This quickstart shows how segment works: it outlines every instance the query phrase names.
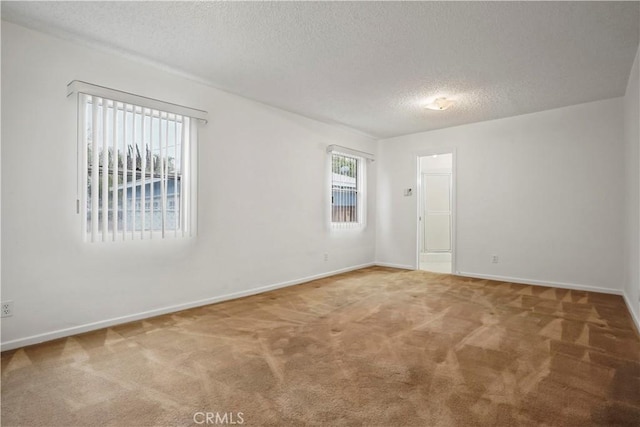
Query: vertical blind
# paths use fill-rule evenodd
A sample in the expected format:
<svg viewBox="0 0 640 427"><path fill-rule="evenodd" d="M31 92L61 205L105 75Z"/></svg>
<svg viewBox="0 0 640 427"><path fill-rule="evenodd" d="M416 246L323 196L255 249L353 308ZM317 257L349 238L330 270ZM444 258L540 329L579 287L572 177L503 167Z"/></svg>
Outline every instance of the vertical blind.
<svg viewBox="0 0 640 427"><path fill-rule="evenodd" d="M364 158L340 152L331 152L331 223L333 228L352 228L364 224L364 174L365 163Z"/></svg>
<svg viewBox="0 0 640 427"><path fill-rule="evenodd" d="M338 229L364 228L366 220L366 161L375 161L374 155L369 153L337 145L328 145L327 152L330 156L330 185L331 189L330 208L330 223L332 228Z"/></svg>
<svg viewBox="0 0 640 427"><path fill-rule="evenodd" d="M78 96L78 117L80 168L80 183L79 212L82 216L82 228L87 239L93 242L160 238L189 236L193 233L195 208L194 146L197 136L196 120L189 116L114 99L80 92Z"/></svg>

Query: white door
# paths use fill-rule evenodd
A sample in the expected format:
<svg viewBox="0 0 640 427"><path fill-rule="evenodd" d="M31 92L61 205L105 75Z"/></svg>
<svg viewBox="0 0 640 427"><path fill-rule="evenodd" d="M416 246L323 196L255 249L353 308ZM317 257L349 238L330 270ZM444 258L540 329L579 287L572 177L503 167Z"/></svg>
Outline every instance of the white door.
<svg viewBox="0 0 640 427"><path fill-rule="evenodd" d="M424 202L423 213L423 252L451 252L451 174L424 173L422 177L423 198Z"/></svg>

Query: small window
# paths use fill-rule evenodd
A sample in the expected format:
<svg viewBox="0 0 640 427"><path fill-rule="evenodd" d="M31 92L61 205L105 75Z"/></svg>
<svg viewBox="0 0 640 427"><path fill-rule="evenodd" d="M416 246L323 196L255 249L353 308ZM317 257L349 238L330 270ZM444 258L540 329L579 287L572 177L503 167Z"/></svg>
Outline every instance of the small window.
<svg viewBox="0 0 640 427"><path fill-rule="evenodd" d="M81 181L79 199L79 212L82 216L84 234L89 241L127 240L160 237L183 237L193 234L195 223L195 145L197 141L196 120L190 116L130 102L132 97L146 101L150 99L124 93L121 101L117 97L120 92L96 86L98 93L103 89L114 98L78 91L79 113L79 152ZM162 107L161 101L150 100L157 106Z"/></svg>
<svg viewBox="0 0 640 427"><path fill-rule="evenodd" d="M338 228L342 227L346 228L364 225L364 197L365 199L364 189L365 163L362 157L337 152L331 153L331 222L333 226Z"/></svg>

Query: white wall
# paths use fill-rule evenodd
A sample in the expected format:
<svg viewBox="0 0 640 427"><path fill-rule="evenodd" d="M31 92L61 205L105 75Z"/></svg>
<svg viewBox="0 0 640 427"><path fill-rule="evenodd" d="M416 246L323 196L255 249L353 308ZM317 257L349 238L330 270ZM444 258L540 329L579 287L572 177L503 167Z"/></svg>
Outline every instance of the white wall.
<svg viewBox="0 0 640 427"><path fill-rule="evenodd" d="M165 311L288 282L374 262L375 245L375 163L369 169L368 227L363 231L337 234L326 229L326 146L334 143L369 152L376 150L376 143L368 137L234 96L143 63L2 22L2 300L14 300L14 316L2 320L3 349ZM76 186L76 124L74 99L66 99L66 84L77 79L209 111L210 121L200 132L199 235L194 240L91 244L81 242L79 215L75 214ZM329 253L329 262L324 261L324 252Z"/></svg>
<svg viewBox="0 0 640 427"><path fill-rule="evenodd" d="M630 76L624 100L624 127L626 186L625 222L626 226L625 233L625 248L624 291L626 299L638 328L640 331L640 197L640 110L639 106L640 94L640 71L639 64L640 52L639 48Z"/></svg>
<svg viewBox="0 0 640 427"><path fill-rule="evenodd" d="M622 98L617 98L537 113L383 140L379 142L377 247L376 260L381 263L414 268L416 257L416 197L403 197L402 189L416 186L416 156L433 151L455 150L457 234L455 243L457 259L455 269L462 274L619 292L622 288L623 248L623 218L624 182L622 144ZM491 264L492 254L499 255L499 264Z"/></svg>

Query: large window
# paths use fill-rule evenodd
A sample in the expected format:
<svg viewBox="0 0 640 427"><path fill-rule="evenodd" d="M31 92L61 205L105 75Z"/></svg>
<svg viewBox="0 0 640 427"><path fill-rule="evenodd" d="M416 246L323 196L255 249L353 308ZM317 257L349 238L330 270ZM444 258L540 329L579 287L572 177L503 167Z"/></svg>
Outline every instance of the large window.
<svg viewBox="0 0 640 427"><path fill-rule="evenodd" d="M183 237L193 234L195 223L195 150L197 130L195 117L171 111L173 104L166 104L167 110L163 109L163 104L155 101L151 107L144 101L149 99L123 93L123 99L117 99L118 91L108 90L106 94L114 97L96 95L79 91L79 126L80 182L79 212L82 216L83 231L88 240L97 241L176 237ZM137 97L143 102L135 103Z"/></svg>
<svg viewBox="0 0 640 427"><path fill-rule="evenodd" d="M364 174L365 163L363 158L353 155L337 152L331 153L331 222L334 227L350 227L359 226L364 224Z"/></svg>

